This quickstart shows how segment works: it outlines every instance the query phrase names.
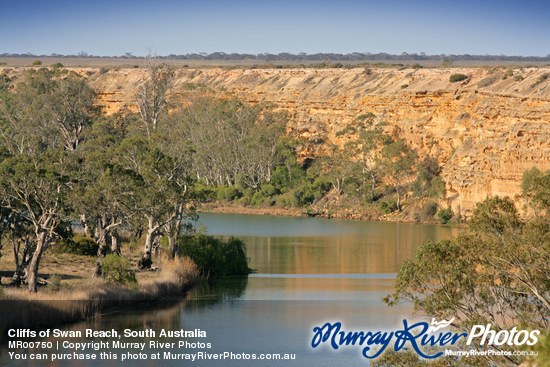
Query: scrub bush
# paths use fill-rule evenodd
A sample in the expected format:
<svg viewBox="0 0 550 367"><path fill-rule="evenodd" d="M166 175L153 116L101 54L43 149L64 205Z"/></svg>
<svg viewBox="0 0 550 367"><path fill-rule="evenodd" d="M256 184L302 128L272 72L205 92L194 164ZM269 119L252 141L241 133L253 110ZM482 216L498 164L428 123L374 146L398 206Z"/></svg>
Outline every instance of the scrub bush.
<svg viewBox="0 0 550 367"><path fill-rule="evenodd" d="M450 76L449 81L452 83L459 82L467 79L469 77L463 74L454 74Z"/></svg>
<svg viewBox="0 0 550 367"><path fill-rule="evenodd" d="M243 275L247 275L251 272L245 252L245 246L242 240L232 237L226 240L219 238L203 234L196 235L185 235L179 237L179 245L181 255L190 257L197 265L203 275L215 277L220 276Z"/></svg>

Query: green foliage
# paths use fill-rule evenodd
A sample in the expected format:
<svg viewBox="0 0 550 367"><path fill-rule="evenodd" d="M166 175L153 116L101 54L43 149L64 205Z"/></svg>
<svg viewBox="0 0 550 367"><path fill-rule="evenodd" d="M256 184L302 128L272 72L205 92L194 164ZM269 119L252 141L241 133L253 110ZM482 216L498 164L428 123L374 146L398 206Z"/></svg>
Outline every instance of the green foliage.
<svg viewBox="0 0 550 367"><path fill-rule="evenodd" d="M433 217L437 212L438 205L435 201L429 200L422 206L422 213L421 213L423 220L424 218L426 219L433 218Z"/></svg>
<svg viewBox="0 0 550 367"><path fill-rule="evenodd" d="M128 285L135 288L137 287L137 281L134 272L130 268L130 264L127 259L121 256L114 254L109 254L101 261L101 266L104 278L106 282L113 283L123 284Z"/></svg>
<svg viewBox="0 0 550 367"><path fill-rule="evenodd" d="M275 199L272 198L278 194L279 194L278 190L273 185L269 184L265 184L261 186L260 190L252 194L250 201L250 205L254 206L263 205L272 205L275 203Z"/></svg>
<svg viewBox="0 0 550 367"><path fill-rule="evenodd" d="M546 366L550 365L550 334L548 330L541 330L541 334L538 338L538 341L536 345L527 347L526 349L536 353L536 357L529 357L527 361L531 362L526 365L531 366Z"/></svg>
<svg viewBox="0 0 550 367"><path fill-rule="evenodd" d="M381 151L381 157L379 161L381 167L387 179L393 186L397 195L397 209L401 211L401 205L400 203L403 192L412 178L418 157L416 154L404 140L400 139L383 147Z"/></svg>
<svg viewBox="0 0 550 367"><path fill-rule="evenodd" d="M357 116L354 120L354 121L362 123L370 126L373 122L376 117L377 116L370 112L368 112L368 113Z"/></svg>
<svg viewBox="0 0 550 367"><path fill-rule="evenodd" d="M253 106L234 99L215 98L207 96L194 100L190 106L183 107L171 116L172 122L177 128L177 133L182 135L182 147L200 180L211 185L230 186L237 184L257 191L262 184L268 182L275 167L289 159L287 145L281 141L285 132L286 116L278 112L274 112L271 106L259 104Z"/></svg>
<svg viewBox="0 0 550 367"><path fill-rule="evenodd" d="M469 228L474 231L488 232L494 235L503 236L511 231L518 230L522 225L518 217L517 210L514 203L510 198L497 196L488 198L482 202L477 204L474 210L473 216L469 223Z"/></svg>
<svg viewBox="0 0 550 367"><path fill-rule="evenodd" d="M450 82L453 83L462 81L467 79L468 77L469 76L462 74L458 74L458 73L456 74L452 74L449 79Z"/></svg>
<svg viewBox="0 0 550 367"><path fill-rule="evenodd" d="M38 60L34 60L32 63L32 66L38 66L42 65L42 61Z"/></svg>
<svg viewBox="0 0 550 367"><path fill-rule="evenodd" d="M50 66L55 69L60 69L64 67L64 65L62 63L58 62L59 63L55 63Z"/></svg>
<svg viewBox="0 0 550 367"><path fill-rule="evenodd" d="M218 200L237 200L243 196L243 194L237 187L233 186L221 186L216 189L216 196Z"/></svg>
<svg viewBox="0 0 550 367"><path fill-rule="evenodd" d="M478 82L477 86L480 88L486 87L492 84L498 80L498 77L494 76L492 77L487 77Z"/></svg>
<svg viewBox="0 0 550 367"><path fill-rule="evenodd" d="M522 194L530 203L533 208L537 211L542 211L548 214L550 209L550 172L542 173L535 166L529 170L524 172L522 180Z"/></svg>
<svg viewBox="0 0 550 367"><path fill-rule="evenodd" d="M48 280L47 287L48 291L53 293L58 292L61 288L61 282L62 278L60 275L56 274L53 274Z"/></svg>
<svg viewBox="0 0 550 367"><path fill-rule="evenodd" d="M97 255L99 246L93 239L86 237L80 236L76 236L69 240L61 240L57 242L53 248L53 251L57 253L66 253L80 255L93 256Z"/></svg>
<svg viewBox="0 0 550 367"><path fill-rule="evenodd" d="M83 131L91 125L93 119L99 112L96 102L96 94L87 84L85 79L74 72L53 68L27 69L23 75L23 80L14 87L14 93L1 102L7 107L1 111L7 115L11 123L2 127L2 135L3 143L13 152L21 152L36 154L51 149L64 149L68 151L75 151L82 138Z"/></svg>
<svg viewBox="0 0 550 367"><path fill-rule="evenodd" d="M195 90L198 86L199 85L192 83L188 83L188 82L183 84L183 89L186 90L190 91L191 90Z"/></svg>
<svg viewBox="0 0 550 367"><path fill-rule="evenodd" d="M340 136L348 134L354 134L358 131L357 130L354 126L350 125L347 125L345 128L339 131L334 135L339 136Z"/></svg>
<svg viewBox="0 0 550 367"><path fill-rule="evenodd" d="M427 158L417 164L417 168L418 172L415 180L411 185L411 190L416 197L425 198L432 198L439 199L445 195L445 185L439 175L440 173L440 169L437 160L431 158Z"/></svg>
<svg viewBox="0 0 550 367"><path fill-rule="evenodd" d="M514 325L526 329L548 330L550 326L550 282L548 276L548 264L550 260L550 226L547 215L543 214L531 222L521 223L513 203L509 198L491 197L477 205L470 223L470 231L454 238L437 243L427 242L421 245L413 260L407 260L398 272L394 293L383 299L390 305L405 301L412 302L415 310L433 317L449 318L456 317L455 325L466 332L472 325L492 323L492 330L510 330ZM498 365L515 365L523 362L520 356L511 359L495 358L490 361ZM543 340L535 348L547 349L547 343ZM527 182L539 175L532 169ZM505 345L501 347L513 351L517 347ZM531 196L536 196L537 188L531 190ZM488 348L484 345L477 348Z"/></svg>
<svg viewBox="0 0 550 367"><path fill-rule="evenodd" d="M404 84L403 85L402 84L400 88L402 89L404 89L408 88L409 85L408 84Z"/></svg>
<svg viewBox="0 0 550 367"><path fill-rule="evenodd" d="M543 74L529 87L533 88L537 86L547 80L550 76L549 72L544 74Z"/></svg>
<svg viewBox="0 0 550 367"><path fill-rule="evenodd" d="M244 243L239 239L232 237L226 240L203 234L180 236L178 239L181 254L185 256L189 256L197 265L203 275L215 277L221 276L242 275L247 275L252 271L248 266Z"/></svg>
<svg viewBox="0 0 550 367"><path fill-rule="evenodd" d="M398 209L396 200L393 198L387 198L379 203L380 208L384 214L389 214L393 212Z"/></svg>
<svg viewBox="0 0 550 367"><path fill-rule="evenodd" d="M453 212L452 212L451 208L446 208L448 209L443 209L438 212L437 214L440 219L441 224L447 224L449 221L453 216Z"/></svg>
<svg viewBox="0 0 550 367"><path fill-rule="evenodd" d="M514 71L513 68L510 67L509 69L508 67L502 79L504 80L508 78L513 76Z"/></svg>

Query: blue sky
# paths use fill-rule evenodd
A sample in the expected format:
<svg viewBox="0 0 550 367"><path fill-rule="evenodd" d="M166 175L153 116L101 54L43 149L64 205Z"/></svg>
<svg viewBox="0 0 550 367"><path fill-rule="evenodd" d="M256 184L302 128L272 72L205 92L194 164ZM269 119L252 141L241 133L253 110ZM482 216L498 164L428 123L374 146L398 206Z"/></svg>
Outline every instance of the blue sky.
<svg viewBox="0 0 550 367"><path fill-rule="evenodd" d="M186 1L166 0L30 1L0 0L0 53L75 54L82 51L97 55L121 55L127 52L144 56L149 48L161 55L219 51L228 53L331 52L339 53L366 52L449 54L495 54L531 56L545 56L550 54L550 2L538 0L514 1L445 1L412 0L360 1L346 0L292 1L286 0L256 1L242 0L228 1L204 0Z"/></svg>

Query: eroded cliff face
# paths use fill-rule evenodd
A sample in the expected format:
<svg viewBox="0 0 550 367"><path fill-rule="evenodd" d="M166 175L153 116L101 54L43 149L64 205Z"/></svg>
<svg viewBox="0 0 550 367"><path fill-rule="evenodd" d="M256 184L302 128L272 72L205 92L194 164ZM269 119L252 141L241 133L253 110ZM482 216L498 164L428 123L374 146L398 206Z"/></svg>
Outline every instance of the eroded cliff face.
<svg viewBox="0 0 550 367"><path fill-rule="evenodd" d="M542 170L550 170L550 69L532 68L516 69L504 79L505 69L452 69L374 69L368 74L362 69L343 70L339 69L284 69L262 70L183 69L178 71L173 93L181 93L190 88L188 83L202 84L217 90L223 90L249 102L275 102L280 109L288 111L291 120L288 128L290 134L306 138L310 143L300 153L302 157L319 155L328 142L343 144L345 138L335 134L353 123L357 116L371 112L377 116L377 120L387 122L386 131L407 140L420 156L436 157L441 165L443 178L447 185L448 201L454 212L464 216L470 216L475 203L493 195L515 196L521 192L521 178L524 171L534 166ZM132 105L131 96L144 73L136 68L91 75L90 82L100 93L100 98L109 114ZM457 83L449 83L449 76L454 73L468 74L469 80Z"/></svg>

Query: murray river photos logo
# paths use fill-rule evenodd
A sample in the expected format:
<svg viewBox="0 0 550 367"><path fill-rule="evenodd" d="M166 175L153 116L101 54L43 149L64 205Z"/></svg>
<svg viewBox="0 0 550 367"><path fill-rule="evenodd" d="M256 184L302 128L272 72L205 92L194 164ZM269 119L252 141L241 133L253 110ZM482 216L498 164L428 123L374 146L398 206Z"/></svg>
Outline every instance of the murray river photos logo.
<svg viewBox="0 0 550 367"><path fill-rule="evenodd" d="M519 330L515 327L511 330L503 330L497 331L491 329L492 324L482 325L474 325L469 333L454 333L445 329L452 325L454 319L437 321L433 318L431 324L424 322L419 322L411 324L404 318L403 323L403 328L395 331L344 331L340 322L326 323L322 326L313 327L313 337L311 343L312 348L316 348L324 343L337 350L343 347L353 346L362 348L361 354L366 358L373 359L381 355L391 345L395 351L405 350L410 346L421 358L432 359L445 355L445 351L440 351L433 354L427 354L423 352L422 347L442 347L454 345L461 339L465 339L466 346L501 346L505 344L510 346L535 345L538 341L539 330Z"/></svg>

